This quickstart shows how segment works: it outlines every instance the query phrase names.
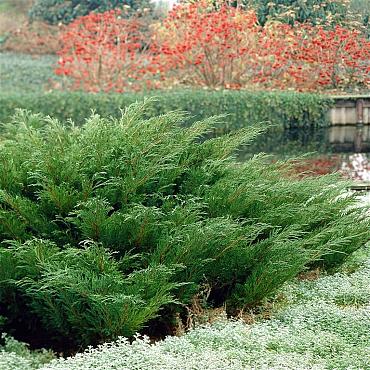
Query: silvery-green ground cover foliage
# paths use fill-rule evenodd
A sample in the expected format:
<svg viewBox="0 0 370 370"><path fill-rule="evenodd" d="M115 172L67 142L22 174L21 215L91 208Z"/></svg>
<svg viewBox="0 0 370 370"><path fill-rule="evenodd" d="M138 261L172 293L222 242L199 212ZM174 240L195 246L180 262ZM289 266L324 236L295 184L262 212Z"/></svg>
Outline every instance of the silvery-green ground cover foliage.
<svg viewBox="0 0 370 370"><path fill-rule="evenodd" d="M104 344L97 349L90 349L83 353L67 359L56 359L45 365L46 361L50 359L50 352L29 352L25 346L9 339L0 356L0 368L12 370L35 369L50 370L121 369L152 369L156 370L189 369L228 369L232 370L249 369L367 369L370 362L370 254L368 248L359 251L340 271L331 275L325 275L314 281L296 281L285 286L279 293L276 305L280 306L274 314L272 319L260 321L252 325L247 325L240 321L233 321L222 319L210 326L196 328L181 337L168 337L164 340L152 345L147 338L139 337L131 344L123 338L113 343Z"/></svg>

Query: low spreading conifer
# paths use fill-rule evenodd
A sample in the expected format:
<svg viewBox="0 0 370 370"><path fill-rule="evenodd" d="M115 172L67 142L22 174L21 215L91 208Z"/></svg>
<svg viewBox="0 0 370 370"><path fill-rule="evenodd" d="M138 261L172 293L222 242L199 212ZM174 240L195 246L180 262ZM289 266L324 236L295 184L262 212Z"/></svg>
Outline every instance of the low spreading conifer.
<svg viewBox="0 0 370 370"><path fill-rule="evenodd" d="M1 128L0 151L0 314L7 318L6 331L12 334L18 330L73 346L94 344L123 336L131 336L146 325L155 323L158 316L169 322L174 311L186 312L185 305L205 291L203 302L214 307L224 305L231 311L256 304L304 269L318 263L329 266L340 263L369 239L370 214L364 206L358 206L355 195L347 191L348 183L333 175L318 177L296 176L289 161L271 163L266 155L258 155L242 163L236 160L236 150L252 141L262 130L256 126L218 137L210 138L209 133L220 118L210 118L186 127L181 124L187 115L181 112L173 112L147 119L144 112L154 101L133 104L123 112L121 117L108 119L93 114L84 125L65 124L41 115L19 111L12 121Z"/></svg>

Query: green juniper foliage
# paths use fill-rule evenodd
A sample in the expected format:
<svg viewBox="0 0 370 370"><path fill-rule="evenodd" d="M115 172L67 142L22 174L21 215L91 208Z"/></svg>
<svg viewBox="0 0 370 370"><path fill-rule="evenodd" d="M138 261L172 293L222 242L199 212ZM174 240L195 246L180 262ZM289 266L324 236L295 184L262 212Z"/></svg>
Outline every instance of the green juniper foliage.
<svg viewBox="0 0 370 370"><path fill-rule="evenodd" d="M197 122L190 127L182 126L187 114L178 111L146 119L146 111L153 101L130 105L119 118L102 118L94 114L82 126L66 125L41 115L19 111L10 123L3 126L0 147L0 313L7 319L7 333L16 324L31 333L44 333L50 340L73 341L72 345L87 345L122 336L130 336L149 322L153 323L163 307L168 315L176 309L186 311L183 307L207 287L209 291L207 304L215 306L226 304L230 311L257 303L308 266L317 263L333 266L340 263L369 239L370 218L365 207L356 206L356 197L346 192L347 183L340 181L336 175L302 179L293 174L291 162L270 163L265 155L259 155L241 164L234 159L236 148L254 139L262 130L256 126L219 137L204 139L221 118L212 118Z"/></svg>

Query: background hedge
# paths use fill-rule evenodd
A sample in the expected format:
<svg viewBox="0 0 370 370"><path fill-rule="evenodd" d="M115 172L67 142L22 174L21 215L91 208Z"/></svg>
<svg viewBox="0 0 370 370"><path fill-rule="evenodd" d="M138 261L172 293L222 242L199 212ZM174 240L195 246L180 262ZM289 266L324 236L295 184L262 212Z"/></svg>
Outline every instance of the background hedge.
<svg viewBox="0 0 370 370"><path fill-rule="evenodd" d="M147 114L151 116L179 109L189 112L192 116L188 123L213 115L228 114L227 118L217 129L221 132L239 128L253 123L268 122L279 127L321 127L327 125L327 111L334 101L329 97L315 94L288 92L209 91L202 91L186 90L182 91L154 92L150 94L158 97L157 101ZM26 94L22 93L0 94L0 122L9 121L16 108L22 108L52 116L64 121L70 118L77 124L82 124L90 114L92 110L103 116L112 116L116 117L120 115L120 109L125 107L136 101L143 99L144 95L136 93L118 94L94 94L82 93L51 92L45 93Z"/></svg>
<svg viewBox="0 0 370 370"><path fill-rule="evenodd" d="M322 24L329 21L339 24L345 20L348 12L348 3L344 0L333 0L326 2L319 0L272 0L245 0L241 2L245 5L253 7L256 9L259 23L264 25L270 18L275 19L277 18L287 23L293 24L297 21L302 23L307 22L315 24Z"/></svg>
<svg viewBox="0 0 370 370"><path fill-rule="evenodd" d="M40 19L51 24L56 24L60 22L67 24L74 20L75 18L89 14L91 12L104 12L113 9L129 6L131 11L126 13L129 15L134 11L140 9L147 8L149 9L153 7L149 0L106 0L102 1L92 0L76 0L72 1L56 0L36 0L30 10L29 15L31 20Z"/></svg>

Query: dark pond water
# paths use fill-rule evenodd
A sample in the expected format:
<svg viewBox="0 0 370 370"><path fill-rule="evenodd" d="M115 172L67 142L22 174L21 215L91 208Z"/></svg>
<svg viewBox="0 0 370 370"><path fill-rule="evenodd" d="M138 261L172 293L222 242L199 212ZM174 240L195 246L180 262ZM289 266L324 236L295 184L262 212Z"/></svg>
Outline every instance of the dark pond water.
<svg viewBox="0 0 370 370"><path fill-rule="evenodd" d="M240 159L245 159L256 153L263 152L270 154L276 159L281 159L291 157L298 157L309 153L301 170L309 170L319 174L323 174L337 171L341 171L345 176L362 181L370 182L370 125L357 127L353 125L349 126L343 125L326 128L310 129L305 129L299 128L286 130L273 128L263 135L262 135L252 144L242 150L240 154Z"/></svg>

